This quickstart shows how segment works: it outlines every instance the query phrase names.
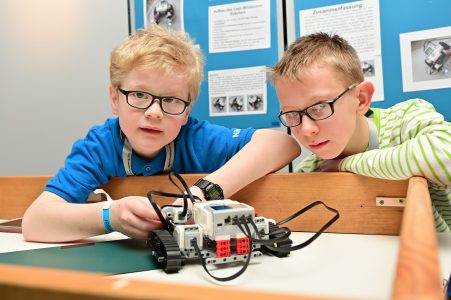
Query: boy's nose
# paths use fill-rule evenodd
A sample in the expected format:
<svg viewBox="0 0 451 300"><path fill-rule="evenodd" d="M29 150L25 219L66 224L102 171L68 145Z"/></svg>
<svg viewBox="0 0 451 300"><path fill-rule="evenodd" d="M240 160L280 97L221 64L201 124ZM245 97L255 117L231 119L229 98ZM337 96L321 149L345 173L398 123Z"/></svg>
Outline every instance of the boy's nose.
<svg viewBox="0 0 451 300"><path fill-rule="evenodd" d="M303 114L302 118L299 130L300 130L303 135L308 136L312 136L316 135L319 131L319 128L317 123L316 122L316 121L310 119L308 116L304 115Z"/></svg>
<svg viewBox="0 0 451 300"><path fill-rule="evenodd" d="M153 118L160 119L162 118L164 113L163 112L158 102L156 100L150 107L145 110L145 116L148 118Z"/></svg>

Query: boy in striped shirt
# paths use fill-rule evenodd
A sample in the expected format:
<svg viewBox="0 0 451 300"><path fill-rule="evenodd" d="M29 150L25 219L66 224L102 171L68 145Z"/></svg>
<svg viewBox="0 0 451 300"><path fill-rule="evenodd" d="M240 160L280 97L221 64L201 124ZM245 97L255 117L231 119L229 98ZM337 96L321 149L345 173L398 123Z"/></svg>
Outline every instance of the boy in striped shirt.
<svg viewBox="0 0 451 300"><path fill-rule="evenodd" d="M288 48L282 59L272 69L272 77L281 105L281 111L279 118L282 124L290 128L296 137L313 154L301 162L295 170L299 172L332 171L347 171L367 176L393 180L419 176L427 178L430 192L437 231L451 231L451 124L445 121L443 116L437 112L431 104L421 99L414 99L399 103L388 109L380 109L370 108L374 87L372 83L364 80L360 61L354 48L339 36L322 33L315 33L300 38Z"/></svg>

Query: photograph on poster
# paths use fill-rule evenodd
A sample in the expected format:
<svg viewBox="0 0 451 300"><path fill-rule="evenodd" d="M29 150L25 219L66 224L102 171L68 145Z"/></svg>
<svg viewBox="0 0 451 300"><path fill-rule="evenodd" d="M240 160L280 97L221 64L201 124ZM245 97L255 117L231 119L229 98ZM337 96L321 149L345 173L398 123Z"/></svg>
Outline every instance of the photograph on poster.
<svg viewBox="0 0 451 300"><path fill-rule="evenodd" d="M153 24L157 24L161 26L166 28L170 28L179 31L184 31L183 20L183 0L144 0L145 24L145 28Z"/></svg>
<svg viewBox="0 0 451 300"><path fill-rule="evenodd" d="M365 78L370 77L376 76L375 75L375 65L374 60L364 60L366 61L361 61L362 69Z"/></svg>
<svg viewBox="0 0 451 300"><path fill-rule="evenodd" d="M222 97L212 97L210 103L212 113L222 113L227 112L227 108L226 97L224 96L220 96Z"/></svg>
<svg viewBox="0 0 451 300"><path fill-rule="evenodd" d="M446 27L434 29L400 34L401 56L403 84L403 91L411 91L432 89L447 88L451 87L451 27Z"/></svg>
<svg viewBox="0 0 451 300"><path fill-rule="evenodd" d="M228 102L230 107L230 111L233 112L244 112L244 103L243 96L231 96L228 98Z"/></svg>
<svg viewBox="0 0 451 300"><path fill-rule="evenodd" d="M259 111L263 110L263 103L264 105L263 99L263 95L261 94L250 94L252 95L247 95L247 109L250 111Z"/></svg>

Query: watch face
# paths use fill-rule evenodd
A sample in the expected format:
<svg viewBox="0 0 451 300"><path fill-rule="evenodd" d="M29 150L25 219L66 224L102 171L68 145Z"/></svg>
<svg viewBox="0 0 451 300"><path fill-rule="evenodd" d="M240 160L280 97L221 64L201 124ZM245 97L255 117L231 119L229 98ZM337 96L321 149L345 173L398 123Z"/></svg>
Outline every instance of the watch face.
<svg viewBox="0 0 451 300"><path fill-rule="evenodd" d="M206 200L217 200L222 199L224 198L223 191L219 185L208 181L203 179L200 179L199 181L194 184L199 187L203 192Z"/></svg>
<svg viewBox="0 0 451 300"><path fill-rule="evenodd" d="M208 199L211 200L216 200L221 199L223 198L222 193L216 186L214 186L210 188L207 193L208 193Z"/></svg>

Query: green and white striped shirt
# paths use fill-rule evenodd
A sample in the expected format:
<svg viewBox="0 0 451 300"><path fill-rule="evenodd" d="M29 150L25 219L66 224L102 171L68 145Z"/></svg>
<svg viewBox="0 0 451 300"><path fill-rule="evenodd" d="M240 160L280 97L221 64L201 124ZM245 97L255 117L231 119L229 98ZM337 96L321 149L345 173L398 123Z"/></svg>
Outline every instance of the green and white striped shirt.
<svg viewBox="0 0 451 300"><path fill-rule="evenodd" d="M415 176L421 176L428 179L430 192L437 231L443 232L451 230L451 123L446 122L443 116L437 112L431 104L421 99L413 99L397 104L389 109L372 109L375 125L378 130L379 148L350 156L342 160L339 166L339 170L377 178L396 180L406 179ZM296 172L317 172L322 161L313 154L301 162L296 168Z"/></svg>

